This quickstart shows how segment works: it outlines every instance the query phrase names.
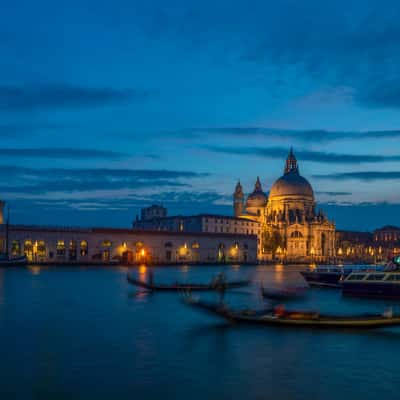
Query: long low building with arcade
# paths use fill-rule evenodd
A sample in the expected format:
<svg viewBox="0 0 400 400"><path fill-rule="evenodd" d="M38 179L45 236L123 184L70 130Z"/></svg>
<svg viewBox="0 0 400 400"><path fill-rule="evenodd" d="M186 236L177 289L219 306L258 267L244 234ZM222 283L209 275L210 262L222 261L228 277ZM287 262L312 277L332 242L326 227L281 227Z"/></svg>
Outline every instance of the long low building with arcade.
<svg viewBox="0 0 400 400"><path fill-rule="evenodd" d="M152 263L158 264L163 263L253 263L257 261L257 235L250 235L223 233L143 231L130 229L99 228L48 227L16 225L9 225L2 223L0 227L0 237L2 253L14 258L25 255L30 263L61 264L101 264L114 263L129 264Z"/></svg>

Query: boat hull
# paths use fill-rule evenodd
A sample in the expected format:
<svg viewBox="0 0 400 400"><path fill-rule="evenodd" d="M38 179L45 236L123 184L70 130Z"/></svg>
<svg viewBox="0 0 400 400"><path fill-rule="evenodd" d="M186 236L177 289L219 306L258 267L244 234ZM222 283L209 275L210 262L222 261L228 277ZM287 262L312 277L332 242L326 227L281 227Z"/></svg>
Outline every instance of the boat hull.
<svg viewBox="0 0 400 400"><path fill-rule="evenodd" d="M400 299L400 284L393 283L389 282L360 282L344 281L343 283L342 292L344 295L360 297L370 297L383 298Z"/></svg>
<svg viewBox="0 0 400 400"><path fill-rule="evenodd" d="M252 310L242 311L237 311L229 310L225 305L208 303L190 298L184 298L185 303L203 311L214 314L231 322L256 325L290 327L319 328L344 329L366 329L381 328L400 325L400 315L390 317L386 317L379 314L370 314L354 316L337 316L321 315L311 312L290 312L283 316L277 316L270 312L264 314L260 314Z"/></svg>
<svg viewBox="0 0 400 400"><path fill-rule="evenodd" d="M267 288L261 287L261 293L262 297L267 299L280 301L287 301L297 299L301 297L304 297L306 293L306 288L298 288L290 290L288 289L283 289Z"/></svg>
<svg viewBox="0 0 400 400"><path fill-rule="evenodd" d="M308 284L312 286L341 287L341 282L343 278L343 273L339 272L323 272L305 271L301 271L301 274Z"/></svg>
<svg viewBox="0 0 400 400"><path fill-rule="evenodd" d="M178 283L169 285L155 284L151 284L134 278L128 275L127 278L128 282L136 286L144 288L148 290L161 291L171 291L169 292L178 291L218 291L239 288L247 286L251 283L247 280L228 282L222 285L199 284L195 284L187 283L189 284Z"/></svg>
<svg viewBox="0 0 400 400"><path fill-rule="evenodd" d="M26 266L28 262L26 257L18 257L20 258L10 259L4 259L0 260L0 268L3 267Z"/></svg>

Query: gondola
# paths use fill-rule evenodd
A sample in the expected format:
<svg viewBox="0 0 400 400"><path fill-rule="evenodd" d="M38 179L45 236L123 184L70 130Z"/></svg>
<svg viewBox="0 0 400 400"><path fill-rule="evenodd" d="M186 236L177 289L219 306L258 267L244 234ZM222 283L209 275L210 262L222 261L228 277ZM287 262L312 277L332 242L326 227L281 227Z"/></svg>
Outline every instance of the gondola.
<svg viewBox="0 0 400 400"><path fill-rule="evenodd" d="M20 266L24 266L28 264L28 260L27 260L26 256L23 256L14 258L10 258L7 256L4 256L0 257L0 267L9 267Z"/></svg>
<svg viewBox="0 0 400 400"><path fill-rule="evenodd" d="M128 282L134 285L153 291L210 291L225 290L244 287L250 284L250 280L244 280L221 282L214 282L207 284L184 283L162 284L148 283L141 280L135 278L129 275L127 275Z"/></svg>
<svg viewBox="0 0 400 400"><path fill-rule="evenodd" d="M349 316L326 315L311 311L282 311L278 314L275 309L270 309L258 311L254 310L232 310L224 304L209 303L196 299L191 296L184 296L184 302L194 308L214 314L223 318L231 322L247 324L273 326L292 327L325 328L346 329L346 328L367 329L380 328L400 325L400 315L369 314L364 314Z"/></svg>
<svg viewBox="0 0 400 400"><path fill-rule="evenodd" d="M305 296L307 288L303 287L285 288L277 288L260 286L260 290L262 297L268 299L273 300L286 301L295 299L301 297Z"/></svg>

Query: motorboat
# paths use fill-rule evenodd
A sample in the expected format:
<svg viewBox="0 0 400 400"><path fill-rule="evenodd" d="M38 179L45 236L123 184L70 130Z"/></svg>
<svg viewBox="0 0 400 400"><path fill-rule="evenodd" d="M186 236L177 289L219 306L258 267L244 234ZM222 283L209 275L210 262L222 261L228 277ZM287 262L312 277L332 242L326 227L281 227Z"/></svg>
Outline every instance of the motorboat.
<svg viewBox="0 0 400 400"><path fill-rule="evenodd" d="M380 266L373 266L367 265L369 266L351 266L353 267L337 266L332 267L328 266L321 266L308 270L300 272L303 277L310 286L328 287L335 288L341 288L344 281L351 273L368 272L380 272L384 270L384 268Z"/></svg>
<svg viewBox="0 0 400 400"><path fill-rule="evenodd" d="M300 272L303 277L310 286L330 287L337 288L341 286L342 281L346 275L351 272L341 267L316 267L316 268L305 271Z"/></svg>
<svg viewBox="0 0 400 400"><path fill-rule="evenodd" d="M342 286L343 294L347 295L367 297L392 298L400 299L400 256L396 256L390 261L382 272L361 272L355 271L348 275L343 281Z"/></svg>

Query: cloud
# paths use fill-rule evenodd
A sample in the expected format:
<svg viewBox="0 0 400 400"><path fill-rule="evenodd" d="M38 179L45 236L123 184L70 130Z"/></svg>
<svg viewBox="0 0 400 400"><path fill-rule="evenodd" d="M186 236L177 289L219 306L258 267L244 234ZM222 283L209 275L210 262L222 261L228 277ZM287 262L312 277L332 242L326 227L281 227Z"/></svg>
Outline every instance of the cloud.
<svg viewBox="0 0 400 400"><path fill-rule="evenodd" d="M92 149L57 148L0 148L0 156L14 158L36 158L59 159L104 159L115 160L128 157L128 154L106 150Z"/></svg>
<svg viewBox="0 0 400 400"><path fill-rule="evenodd" d="M53 123L25 123L19 122L17 123L0 123L0 137L5 138L9 138L17 136L19 137L23 136L27 136L32 133L40 131L57 131L66 129L68 127L65 125Z"/></svg>
<svg viewBox="0 0 400 400"><path fill-rule="evenodd" d="M389 180L396 180L400 179L400 171L362 171L358 172L349 172L326 174L321 174L313 175L313 178L319 179L338 180L359 180L366 181Z"/></svg>
<svg viewBox="0 0 400 400"><path fill-rule="evenodd" d="M33 195L53 193L65 193L99 191L109 191L125 189L132 190L137 190L146 188L152 190L162 187L187 187L191 186L188 180L208 176L208 174L189 171L157 170L111 169L104 168L90 169L75 169L47 168L39 169L10 166L0 166L0 192L7 193Z"/></svg>
<svg viewBox="0 0 400 400"><path fill-rule="evenodd" d="M227 127L195 128L187 129L182 132L186 135L197 137L212 136L229 136L241 138L245 138L255 136L259 136L271 139L287 139L291 141L306 142L328 142L340 140L397 138L400 137L400 130L382 130L360 131L332 131L321 129L298 130L269 128L267 127Z"/></svg>
<svg viewBox="0 0 400 400"><path fill-rule="evenodd" d="M379 0L354 0L350 2L343 0L328 3L315 0L297 2L288 0L276 2L254 1L250 8L239 2L219 1L217 6L214 2L205 0L201 2L180 2L179 7L168 7L161 5L136 11L143 14L139 24L145 32L181 47L185 52L192 51L199 53L203 50L206 55L226 63L239 63L246 66L250 65L252 74L254 66L262 68L263 74L258 83L263 84L267 78L277 86L281 86L283 82L292 88L301 87L305 80L312 81L316 89L322 84L335 88L346 87L352 89L356 100L360 105L370 107L399 107L398 90L393 91L384 81L381 94L381 82L385 80L398 81L400 29L399 21L400 13L399 3L394 0L386 0L384 8Z"/></svg>
<svg viewBox="0 0 400 400"><path fill-rule="evenodd" d="M381 155L369 155L347 154L302 150L296 150L295 153L297 157L303 161L336 164L350 164L373 163L377 163L389 161L400 161L400 155L389 155L385 156ZM204 146L205 149L213 152L226 154L252 156L257 156L265 158L277 159L281 159L286 157L288 153L288 149L283 147L271 147L267 148L257 147L228 147L208 146Z"/></svg>
<svg viewBox="0 0 400 400"><path fill-rule="evenodd" d="M99 88L76 86L65 84L58 85L26 86L0 86L0 111L26 111L56 109L65 109L123 104L135 100L142 100L155 93L153 91L133 89Z"/></svg>
<svg viewBox="0 0 400 400"><path fill-rule="evenodd" d="M339 196L345 196L352 195L352 192L340 191L317 191L316 194L321 195L325 195L334 197Z"/></svg>
<svg viewBox="0 0 400 400"><path fill-rule="evenodd" d="M396 79L386 80L385 79L381 80L377 83L372 84L359 91L358 95L356 97L356 101L361 105L371 108L389 108L396 109L400 108L400 80L397 76Z"/></svg>

